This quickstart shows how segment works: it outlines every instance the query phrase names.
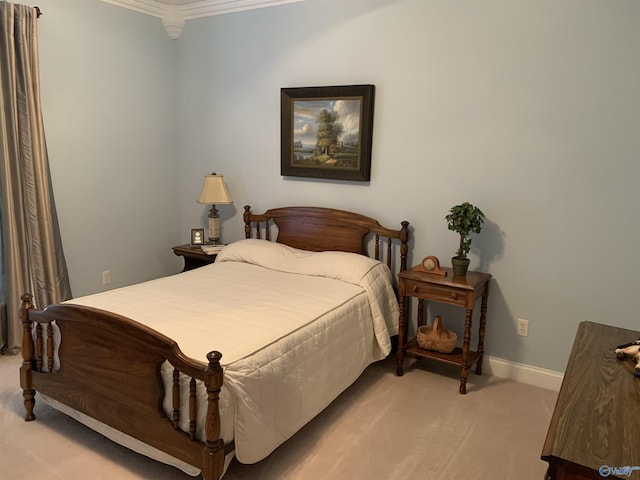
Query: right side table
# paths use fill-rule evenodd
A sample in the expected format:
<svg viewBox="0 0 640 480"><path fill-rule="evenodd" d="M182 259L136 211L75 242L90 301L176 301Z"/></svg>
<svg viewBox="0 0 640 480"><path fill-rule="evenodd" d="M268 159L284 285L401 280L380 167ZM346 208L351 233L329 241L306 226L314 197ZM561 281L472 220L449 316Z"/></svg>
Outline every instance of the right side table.
<svg viewBox="0 0 640 480"><path fill-rule="evenodd" d="M400 272L398 285L400 310L397 358L397 376L403 376L404 358L407 352L417 357L429 358L460 366L460 394L466 394L466 386L469 368L476 364L476 374L481 375L484 350L484 341L488 302L490 274L470 271L465 277L454 277L452 268L443 268L447 276L442 276L410 270ZM408 342L407 315L407 300L410 296L418 299L417 323L419 328L423 323L424 300L449 304L465 308L465 322L462 348L458 347L453 352L447 354L423 349L418 346L415 336ZM481 308L478 349L474 351L469 350L474 306L478 298L481 298Z"/></svg>

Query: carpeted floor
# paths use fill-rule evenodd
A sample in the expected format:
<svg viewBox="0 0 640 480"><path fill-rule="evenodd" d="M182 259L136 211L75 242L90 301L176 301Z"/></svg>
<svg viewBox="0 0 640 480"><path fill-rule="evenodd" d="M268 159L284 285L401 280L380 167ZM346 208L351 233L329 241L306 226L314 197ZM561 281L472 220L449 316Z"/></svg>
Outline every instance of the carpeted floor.
<svg viewBox="0 0 640 480"><path fill-rule="evenodd" d="M395 362L390 359L370 366L356 383L292 438L259 464L243 465L234 460L224 478L228 480L249 479L282 480L294 479L369 480L463 480L542 480L547 466L540 459L540 454L555 403L557 392L494 377L470 375L467 395L458 395L458 368L422 360L406 368L404 377L395 377ZM119 479L167 479L184 480L192 478L177 470L141 456L112 442L41 402L36 404L37 421L23 422L23 407L18 375L20 357L0 357L0 479Z"/></svg>

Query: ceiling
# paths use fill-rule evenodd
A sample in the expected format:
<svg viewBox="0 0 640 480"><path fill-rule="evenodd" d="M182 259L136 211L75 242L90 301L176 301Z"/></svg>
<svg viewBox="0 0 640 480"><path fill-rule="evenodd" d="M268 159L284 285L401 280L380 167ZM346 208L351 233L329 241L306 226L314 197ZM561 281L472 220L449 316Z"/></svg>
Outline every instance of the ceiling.
<svg viewBox="0 0 640 480"><path fill-rule="evenodd" d="M156 0L157 2L166 4L175 5L182 5L196 3L203 0Z"/></svg>
<svg viewBox="0 0 640 480"><path fill-rule="evenodd" d="M170 37L175 39L180 36L184 28L186 20L209 16L236 12L305 1L306 0L101 0L105 2L161 18L164 27Z"/></svg>

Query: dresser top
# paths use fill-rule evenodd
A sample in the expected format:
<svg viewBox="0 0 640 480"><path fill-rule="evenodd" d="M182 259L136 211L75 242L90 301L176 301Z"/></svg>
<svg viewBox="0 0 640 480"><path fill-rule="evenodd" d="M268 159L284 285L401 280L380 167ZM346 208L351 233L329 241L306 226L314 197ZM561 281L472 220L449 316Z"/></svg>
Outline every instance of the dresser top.
<svg viewBox="0 0 640 480"><path fill-rule="evenodd" d="M618 360L614 352L617 346L637 340L640 336L640 332L591 322L584 322L579 325L542 453L542 460L560 462L569 462L596 472L603 466L615 467L640 466L640 379L633 375L635 365L631 359Z"/></svg>

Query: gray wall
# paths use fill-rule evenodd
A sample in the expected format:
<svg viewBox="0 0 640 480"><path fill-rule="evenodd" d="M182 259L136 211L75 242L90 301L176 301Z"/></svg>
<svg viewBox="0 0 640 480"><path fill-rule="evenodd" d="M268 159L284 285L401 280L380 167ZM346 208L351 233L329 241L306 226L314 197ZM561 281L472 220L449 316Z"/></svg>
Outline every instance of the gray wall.
<svg viewBox="0 0 640 480"><path fill-rule="evenodd" d="M73 293L77 296L142 281L175 272L180 262L169 247L179 241L178 177L177 149L175 44L160 27L157 19L98 1L60 0L54 3L38 2L44 13L38 23L39 35L43 111L54 190ZM102 273L105 269L111 272L112 285L102 286Z"/></svg>
<svg viewBox="0 0 640 480"><path fill-rule="evenodd" d="M447 265L456 247L456 235L446 229L444 217L452 205L468 200L483 209L489 220L473 244L472 267L493 273L486 346L489 355L562 372L579 321L587 320L638 328L633 309L638 262L633 247L640 230L634 215L640 166L637 161L639 96L640 4L632 0L485 0L478 2L407 0L318 0L188 21L182 36L174 42L163 31L159 20L96 1L60 0L40 6L46 11L40 23L43 94L46 127L61 226L75 295L101 290L101 271L110 268L115 286L175 272L181 263L171 255L170 246L188 240L189 228L205 226L207 208L195 203L205 172L224 173L235 204L220 207L225 242L242 238L241 207L250 203L256 211L293 204L339 207L374 216L390 227L408 219L413 227L412 263L431 253ZM375 83L376 89L372 174L370 184L284 178L280 177L280 87ZM442 314L446 323L460 332L460 311L431 305L430 314ZM516 318L530 320L529 337L516 337Z"/></svg>
<svg viewBox="0 0 640 480"><path fill-rule="evenodd" d="M213 169L224 174L235 201L234 207L222 206L224 240L241 238L241 207L248 202L258 210L289 204L311 204L356 210L373 216L392 226L407 218L414 227L413 263L432 253L447 266L456 247L456 235L447 230L444 217L451 206L467 200L479 206L489 218L484 230L474 241L472 267L493 273L486 346L489 355L562 372L579 322L589 320L629 327L638 326L634 305L639 261L633 250L640 228L634 214L640 170L639 149L640 3L632 1L486 0L477 2L410 0L310 0L286 6L189 21L178 42L180 157L185 160L181 188L181 230L202 223L203 209L194 205L202 174ZM376 88L372 175L370 184L312 181L280 177L280 87L374 83ZM460 332L461 312L433 305L430 310ZM516 319L529 319L529 337L516 336Z"/></svg>

